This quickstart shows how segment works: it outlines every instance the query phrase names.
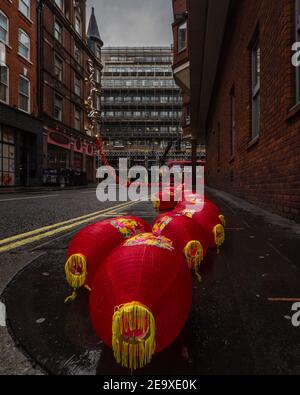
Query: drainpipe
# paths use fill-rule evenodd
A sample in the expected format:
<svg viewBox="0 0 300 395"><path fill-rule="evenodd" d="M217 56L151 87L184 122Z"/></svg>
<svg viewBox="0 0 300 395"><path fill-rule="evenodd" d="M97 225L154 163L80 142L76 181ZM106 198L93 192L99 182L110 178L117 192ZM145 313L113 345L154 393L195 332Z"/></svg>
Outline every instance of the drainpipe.
<svg viewBox="0 0 300 395"><path fill-rule="evenodd" d="M38 41L37 48L38 48L37 53L37 66L38 88L38 110L39 116L41 119L43 111L43 70L44 62L43 64L44 54L44 49L43 40L44 36L43 31L43 14L44 0L39 0L37 7L37 43Z"/></svg>

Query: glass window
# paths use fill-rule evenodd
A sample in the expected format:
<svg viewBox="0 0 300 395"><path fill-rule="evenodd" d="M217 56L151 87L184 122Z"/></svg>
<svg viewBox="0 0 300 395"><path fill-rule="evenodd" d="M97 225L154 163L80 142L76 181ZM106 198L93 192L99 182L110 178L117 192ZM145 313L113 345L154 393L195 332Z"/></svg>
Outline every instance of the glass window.
<svg viewBox="0 0 300 395"><path fill-rule="evenodd" d="M63 27L56 21L55 20L54 27L54 36L56 39L57 40L62 44L63 42Z"/></svg>
<svg viewBox="0 0 300 395"><path fill-rule="evenodd" d="M4 102L8 103L9 93L9 71L7 66L0 66L0 100Z"/></svg>
<svg viewBox="0 0 300 395"><path fill-rule="evenodd" d="M63 98L60 96L56 94L55 93L54 100L54 118L59 121L62 121L63 105Z"/></svg>
<svg viewBox="0 0 300 395"><path fill-rule="evenodd" d="M19 95L19 109L23 110L24 111L29 112L30 108L30 82L25 76L21 75L19 77L18 89Z"/></svg>
<svg viewBox="0 0 300 395"><path fill-rule="evenodd" d="M99 59L101 59L101 46L98 44L96 44L96 57Z"/></svg>
<svg viewBox="0 0 300 395"><path fill-rule="evenodd" d="M15 184L15 137L14 132L6 130L0 125L0 186L11 186Z"/></svg>
<svg viewBox="0 0 300 395"><path fill-rule="evenodd" d="M260 75L261 55L259 41L259 37L257 36L254 41L251 49L252 67L252 139L258 137L260 132Z"/></svg>
<svg viewBox="0 0 300 395"><path fill-rule="evenodd" d="M25 30L19 29L19 54L23 56L25 58L29 60L30 58L30 38L26 32L23 31Z"/></svg>
<svg viewBox="0 0 300 395"><path fill-rule="evenodd" d="M76 15L75 20L75 29L77 33L81 35L82 34L81 19L79 15Z"/></svg>
<svg viewBox="0 0 300 395"><path fill-rule="evenodd" d="M97 95L97 111L101 111L101 96L99 95Z"/></svg>
<svg viewBox="0 0 300 395"><path fill-rule="evenodd" d="M55 0L55 4L59 7L57 8L60 8L61 11L64 11L64 0Z"/></svg>
<svg viewBox="0 0 300 395"><path fill-rule="evenodd" d="M97 83L101 83L101 73L100 69L96 69L96 81Z"/></svg>
<svg viewBox="0 0 300 395"><path fill-rule="evenodd" d="M29 19L30 19L30 0L19 0L19 11L25 16Z"/></svg>
<svg viewBox="0 0 300 395"><path fill-rule="evenodd" d="M82 84L81 77L75 74L74 77L74 91L76 95L81 96L81 88Z"/></svg>
<svg viewBox="0 0 300 395"><path fill-rule="evenodd" d="M6 44L8 44L9 40L9 21L6 15L0 10L0 41L1 41Z"/></svg>
<svg viewBox="0 0 300 395"><path fill-rule="evenodd" d="M75 43L74 46L74 54L75 58L78 63L81 63L81 50L79 46Z"/></svg>
<svg viewBox="0 0 300 395"><path fill-rule="evenodd" d="M74 110L74 126L76 130L81 130L82 126L82 112L80 108L75 107Z"/></svg>
<svg viewBox="0 0 300 395"><path fill-rule="evenodd" d="M59 57L55 55L54 60L54 71L55 79L56 77L59 81L63 81L63 62Z"/></svg>

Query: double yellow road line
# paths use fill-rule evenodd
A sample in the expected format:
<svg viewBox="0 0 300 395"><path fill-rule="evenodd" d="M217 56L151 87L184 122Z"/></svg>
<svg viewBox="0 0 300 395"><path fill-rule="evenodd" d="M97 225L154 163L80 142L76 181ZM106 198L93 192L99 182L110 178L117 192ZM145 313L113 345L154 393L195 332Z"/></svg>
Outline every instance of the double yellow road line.
<svg viewBox="0 0 300 395"><path fill-rule="evenodd" d="M61 222L47 226L31 231L6 238L0 241L0 253L7 252L28 244L30 244L55 235L60 233L65 232L77 227L86 223L91 222L102 217L108 216L121 215L117 212L122 209L127 208L136 204L140 201L129 202L120 204L106 209Z"/></svg>

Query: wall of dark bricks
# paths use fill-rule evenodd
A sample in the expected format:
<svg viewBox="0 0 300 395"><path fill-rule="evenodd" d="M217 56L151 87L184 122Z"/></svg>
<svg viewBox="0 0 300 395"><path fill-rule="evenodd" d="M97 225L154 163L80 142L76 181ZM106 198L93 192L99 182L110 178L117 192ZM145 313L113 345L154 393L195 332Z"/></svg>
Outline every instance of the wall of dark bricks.
<svg viewBox="0 0 300 395"><path fill-rule="evenodd" d="M210 186L226 191L271 211L300 222L300 104L297 105L295 98L295 69L291 62L292 52L291 47L295 39L295 30L294 0L238 0L230 17L220 60L214 94L207 123L207 159L206 174L207 182ZM261 52L261 127L259 139L256 143L251 142L251 113L252 109L251 92L251 53L249 45L258 27ZM235 86L236 116L236 133L235 156L230 155L230 90Z"/></svg>

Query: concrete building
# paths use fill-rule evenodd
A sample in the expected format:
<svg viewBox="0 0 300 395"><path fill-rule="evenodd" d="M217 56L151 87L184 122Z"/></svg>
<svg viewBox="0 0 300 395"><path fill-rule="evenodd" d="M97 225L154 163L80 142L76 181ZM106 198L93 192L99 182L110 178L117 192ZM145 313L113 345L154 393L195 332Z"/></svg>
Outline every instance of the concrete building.
<svg viewBox="0 0 300 395"><path fill-rule="evenodd" d="M111 165L117 166L119 157L127 157L130 165L142 164L148 166L157 165L164 152L172 146L168 158L185 159L186 153L181 151L182 130L181 126L182 116L182 99L180 90L174 82L172 71L172 51L170 47L128 48L104 48L102 52L103 70L102 87L103 91L102 108L102 116L103 120L101 132L107 157Z"/></svg>
<svg viewBox="0 0 300 395"><path fill-rule="evenodd" d="M38 14L39 38L38 36L39 86L38 98L39 106L39 114L44 124L44 147L43 168L50 170L71 169L77 173L83 174L88 182L95 181L95 130L92 134L88 127L89 121L87 114L86 102L90 94L90 87L84 80L89 76L88 59L92 60L95 67L97 82L100 89L101 55L101 48L103 44L101 40L93 9L87 35L86 32L86 1L60 0L44 0L39 3ZM97 97L93 97L96 106Z"/></svg>
<svg viewBox="0 0 300 395"><path fill-rule="evenodd" d="M224 0L186 0L188 47L191 117L191 135L199 142L206 143L207 151L206 180L209 186L228 192L269 210L300 222L300 133L299 91L300 69L292 65L292 57L294 53L291 49L294 42L299 42L299 31L300 5L298 0L275 1L271 0L236 1Z"/></svg>
<svg viewBox="0 0 300 395"><path fill-rule="evenodd" d="M17 186L31 186L41 183L42 173L42 124L37 118L38 114L37 91L37 54L36 50L37 34L36 8L38 3L34 0L1 0L0 5L0 187Z"/></svg>

